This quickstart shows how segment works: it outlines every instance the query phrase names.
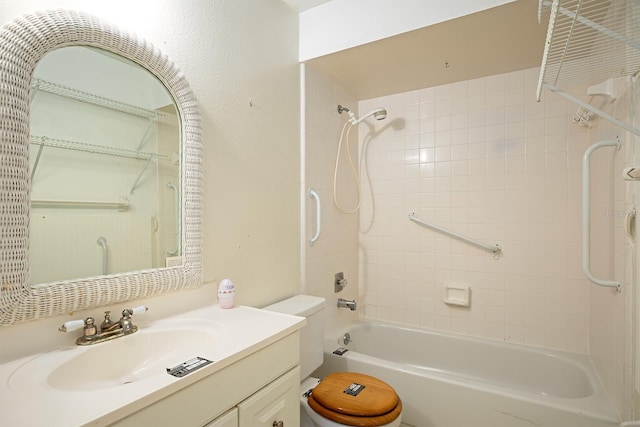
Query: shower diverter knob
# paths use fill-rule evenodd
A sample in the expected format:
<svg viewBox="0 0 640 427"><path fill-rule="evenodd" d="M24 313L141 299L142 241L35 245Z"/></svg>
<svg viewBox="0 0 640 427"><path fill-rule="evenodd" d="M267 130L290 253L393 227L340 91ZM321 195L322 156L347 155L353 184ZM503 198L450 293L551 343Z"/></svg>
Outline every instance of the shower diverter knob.
<svg viewBox="0 0 640 427"><path fill-rule="evenodd" d="M348 280L344 278L344 272L340 272L335 274L334 291L336 293L342 291L347 285L348 284Z"/></svg>

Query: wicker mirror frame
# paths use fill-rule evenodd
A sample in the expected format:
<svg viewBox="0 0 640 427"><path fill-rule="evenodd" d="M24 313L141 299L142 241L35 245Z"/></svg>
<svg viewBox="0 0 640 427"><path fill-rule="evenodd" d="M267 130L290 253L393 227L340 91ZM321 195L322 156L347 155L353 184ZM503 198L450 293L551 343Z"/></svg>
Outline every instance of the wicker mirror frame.
<svg viewBox="0 0 640 427"><path fill-rule="evenodd" d="M0 29L0 327L21 322L202 285L201 231L202 143L200 115L195 97L183 75L170 59L149 43L93 16L80 12L65 10L54 10L29 14L13 20ZM183 262L181 266L153 269L31 286L30 280L29 247L30 191L29 150L29 129L31 81L34 70L39 60L50 51L69 45L92 46L112 52L135 62L156 76L174 98L180 119L181 150L182 248Z"/></svg>

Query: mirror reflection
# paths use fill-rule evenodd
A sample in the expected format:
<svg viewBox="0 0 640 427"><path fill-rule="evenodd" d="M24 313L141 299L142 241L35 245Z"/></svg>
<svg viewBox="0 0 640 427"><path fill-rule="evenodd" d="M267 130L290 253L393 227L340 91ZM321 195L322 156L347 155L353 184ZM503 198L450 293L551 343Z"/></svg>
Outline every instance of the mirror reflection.
<svg viewBox="0 0 640 427"><path fill-rule="evenodd" d="M36 284L98 276L181 264L180 219L180 141L179 120L174 102L162 84L150 73L132 62L106 51L84 46L72 46L51 51L38 63L32 83L30 130L31 213L30 226L30 251L31 283Z"/></svg>

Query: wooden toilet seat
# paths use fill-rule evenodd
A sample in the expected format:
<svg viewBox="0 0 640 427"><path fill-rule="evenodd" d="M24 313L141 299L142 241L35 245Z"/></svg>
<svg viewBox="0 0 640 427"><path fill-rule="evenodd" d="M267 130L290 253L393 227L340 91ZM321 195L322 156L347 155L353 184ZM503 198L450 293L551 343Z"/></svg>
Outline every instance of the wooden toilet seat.
<svg viewBox="0 0 640 427"><path fill-rule="evenodd" d="M402 410L402 402L393 388L386 383L376 378L364 374L343 372L328 374L314 389L308 400L309 406L320 415L332 421L349 426L375 427L391 423L399 416Z"/></svg>

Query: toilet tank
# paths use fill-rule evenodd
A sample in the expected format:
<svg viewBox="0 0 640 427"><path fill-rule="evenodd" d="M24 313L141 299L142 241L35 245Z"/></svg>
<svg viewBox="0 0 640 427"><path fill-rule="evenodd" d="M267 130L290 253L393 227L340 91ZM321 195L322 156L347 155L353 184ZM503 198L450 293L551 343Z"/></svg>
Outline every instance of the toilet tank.
<svg viewBox="0 0 640 427"><path fill-rule="evenodd" d="M298 295L265 307L262 309L276 312L303 317L305 317L307 322L300 332L300 357L301 379L309 377L312 372L319 367L323 362L324 320L323 312L325 299L320 297L305 295Z"/></svg>

